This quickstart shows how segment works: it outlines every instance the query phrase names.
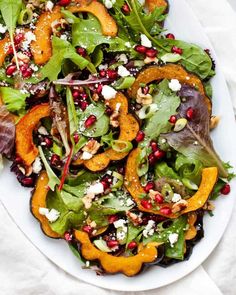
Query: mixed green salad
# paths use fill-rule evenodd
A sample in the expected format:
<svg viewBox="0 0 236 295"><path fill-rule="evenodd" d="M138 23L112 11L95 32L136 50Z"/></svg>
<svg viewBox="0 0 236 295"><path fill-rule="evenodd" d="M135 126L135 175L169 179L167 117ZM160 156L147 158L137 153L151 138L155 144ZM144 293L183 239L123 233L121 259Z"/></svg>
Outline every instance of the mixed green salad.
<svg viewBox="0 0 236 295"><path fill-rule="evenodd" d="M214 149L209 132L219 124L219 117L212 115L212 89L210 81L215 74L215 63L211 56L210 51L178 39L163 26L170 8L167 0L148 0L144 1L128 0L60 0L56 1L36 0L0 0L0 162L3 167L3 157L12 160L11 169L22 186L33 188L30 206L32 213L38 220L44 233L51 238L64 239L85 268L92 268L100 274L121 272L129 277L135 275L148 265L167 266L190 258L193 246L204 236L203 217L206 212L213 216L213 201L221 195L230 194L229 181L234 177L230 164L222 161Z"/></svg>

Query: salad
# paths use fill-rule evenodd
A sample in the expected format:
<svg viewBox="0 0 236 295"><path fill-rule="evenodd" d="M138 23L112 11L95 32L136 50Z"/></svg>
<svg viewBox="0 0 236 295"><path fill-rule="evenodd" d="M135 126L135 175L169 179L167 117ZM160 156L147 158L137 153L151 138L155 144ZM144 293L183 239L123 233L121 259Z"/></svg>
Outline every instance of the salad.
<svg viewBox="0 0 236 295"><path fill-rule="evenodd" d="M22 186L33 188L30 206L30 210L41 226L43 233L51 238L63 239L85 267L102 274L121 273L131 277L150 266L166 267L190 258L193 246L204 237L204 214L213 215L214 205L212 201L219 197L230 193L229 181L234 177L230 164L222 161L214 149L210 134L219 122L219 117L212 115L212 90L210 80L215 74L215 63L211 56L210 51L178 39L164 28L164 22L171 8L166 0L148 0L144 1L128 0L60 0L56 1L32 0L0 0L0 164L4 165L3 157L12 161L11 169Z"/></svg>

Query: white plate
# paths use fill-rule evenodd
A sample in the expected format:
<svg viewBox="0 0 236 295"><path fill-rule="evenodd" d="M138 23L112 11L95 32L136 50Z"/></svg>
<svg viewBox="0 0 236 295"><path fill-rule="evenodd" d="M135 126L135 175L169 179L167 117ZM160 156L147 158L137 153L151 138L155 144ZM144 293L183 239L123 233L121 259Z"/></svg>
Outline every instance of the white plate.
<svg viewBox="0 0 236 295"><path fill-rule="evenodd" d="M11 216L22 231L37 248L54 263L70 274L86 282L105 288L124 291L138 291L156 288L169 284L183 277L191 272L195 269L206 259L216 246L224 232L230 217L234 201L233 195L236 194L236 182L232 182L232 192L229 196L219 198L216 203L216 209L212 218L208 216L205 217L205 238L194 248L193 253L189 261L184 262L177 264L165 269L160 267L152 267L147 271L133 278L128 278L120 274L111 276L97 276L93 271L81 269L79 262L73 255L64 241L54 240L46 237L41 231L38 223L32 216L29 210L29 204L30 194L29 190L23 189L16 180L14 174L9 172L8 167L0 176L0 195L1 199ZM219 68L217 66L217 76L213 79L214 95L214 114L220 115L222 119L220 126L213 133L213 137L216 149L219 153L224 161L230 161L236 168L236 142L234 117L229 95L225 81ZM167 25L177 38L198 44L206 48L212 49L210 44L195 16L184 0L170 0L170 14L168 18Z"/></svg>

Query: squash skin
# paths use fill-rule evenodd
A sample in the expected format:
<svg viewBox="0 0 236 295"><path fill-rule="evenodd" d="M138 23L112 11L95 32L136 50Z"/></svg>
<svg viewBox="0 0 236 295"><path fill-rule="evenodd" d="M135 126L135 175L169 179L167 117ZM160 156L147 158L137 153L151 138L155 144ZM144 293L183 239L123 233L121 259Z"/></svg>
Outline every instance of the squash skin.
<svg viewBox="0 0 236 295"><path fill-rule="evenodd" d="M144 208L141 204L141 199L138 197L141 195L146 194L140 182L139 178L137 174L137 158L140 152L140 148L136 148L129 154L126 166L125 177L125 187L129 192L136 203L140 211L147 212L160 215L171 218L175 218L183 214L194 211L201 208L206 202L217 181L218 177L218 169L215 167L204 168L202 174L202 180L198 190L192 197L187 200L188 203L186 209L183 210L177 213L172 213L169 215L163 214L160 210L154 209L148 209ZM160 209L164 207L172 209L173 204L168 203L164 203L159 205Z"/></svg>
<svg viewBox="0 0 236 295"><path fill-rule="evenodd" d="M136 98L137 92L140 87L140 83L144 83L147 84L156 80L159 81L163 79L175 79L179 80L181 84L186 84L192 87L197 87L199 92L204 98L206 104L210 115L212 111L212 105L211 101L207 96L203 85L200 79L196 76L192 74L187 72L182 66L174 64L168 64L164 66L151 66L144 70L140 72L130 90L129 89L129 94L132 98Z"/></svg>
<svg viewBox="0 0 236 295"><path fill-rule="evenodd" d="M7 34L4 39L0 40L0 67L2 66L4 62L6 57L8 54L7 55L7 50L6 50L8 46L10 43L10 38Z"/></svg>
<svg viewBox="0 0 236 295"><path fill-rule="evenodd" d="M197 234L197 230L196 229L195 224L197 220L197 216L195 212L192 212L188 213L188 221L189 229L186 231L185 236L185 240L191 240L195 238Z"/></svg>
<svg viewBox="0 0 236 295"><path fill-rule="evenodd" d="M47 187L49 179L48 178L46 171L42 171L39 176L37 181L36 186L31 198L30 204L31 212L36 219L40 222L41 228L44 234L51 238L61 238L61 236L57 233L53 231L52 230L49 224L49 222L47 218L39 213L39 208L46 208L46 199L48 191L48 187Z"/></svg>
<svg viewBox="0 0 236 295"><path fill-rule="evenodd" d="M83 257L87 260L98 260L103 268L106 272L112 274L120 272L124 274L129 277L138 274L141 270L144 263L151 263L155 261L158 256L158 252L155 244L147 244L147 246L140 251L137 255L129 257L117 257L101 251L94 246L91 242L87 233L75 229L74 234L76 239L80 242L81 246L81 253Z"/></svg>
<svg viewBox="0 0 236 295"><path fill-rule="evenodd" d="M134 140L139 130L139 125L136 119L130 114L128 114L128 101L126 97L122 93L118 92L115 98L107 101L108 106L114 111L116 109L116 105L120 102L120 108L119 110L120 114L119 118L120 128L120 134L118 139L125 141L130 141ZM88 170L95 172L103 170L109 165L110 161L117 161L121 160L127 156L128 152L119 153L110 148L104 152L100 154L95 155L94 157L89 160L83 161L80 159L76 160L73 164L75 165L79 165L83 164Z"/></svg>
<svg viewBox="0 0 236 295"><path fill-rule="evenodd" d="M15 142L16 146L16 153L23 161L26 166L30 166L34 161L38 155L38 150L37 148L33 142L33 132L36 127L41 119L49 116L50 114L50 107L48 103L44 104L38 105L34 107L23 117L21 119L16 126L16 138Z"/></svg>

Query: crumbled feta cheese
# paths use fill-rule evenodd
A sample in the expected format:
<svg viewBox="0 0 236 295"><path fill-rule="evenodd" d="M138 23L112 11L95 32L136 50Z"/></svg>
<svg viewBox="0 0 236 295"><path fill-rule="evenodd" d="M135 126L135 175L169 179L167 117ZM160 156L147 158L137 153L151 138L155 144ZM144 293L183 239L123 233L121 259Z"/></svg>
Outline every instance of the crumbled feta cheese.
<svg viewBox="0 0 236 295"><path fill-rule="evenodd" d="M22 42L22 47L24 50L28 50L29 46L32 41L36 41L36 37L35 34L34 34L30 31L29 31L25 33L25 41Z"/></svg>
<svg viewBox="0 0 236 295"><path fill-rule="evenodd" d="M39 214L44 216L49 213L49 209L41 207L39 209Z"/></svg>
<svg viewBox="0 0 236 295"><path fill-rule="evenodd" d="M147 225L146 226L143 231L143 236L147 238L148 236L152 236L154 233L154 228L153 228L155 224L156 223L152 220L149 220Z"/></svg>
<svg viewBox="0 0 236 295"><path fill-rule="evenodd" d="M130 76L130 72L123 66L122 65L118 67L118 75L122 77L125 77Z"/></svg>
<svg viewBox="0 0 236 295"><path fill-rule="evenodd" d="M121 106L121 103L117 103L115 108L116 112L118 112Z"/></svg>
<svg viewBox="0 0 236 295"><path fill-rule="evenodd" d="M53 7L54 7L54 3L51 1L47 1L45 6L45 10L48 11L52 11Z"/></svg>
<svg viewBox="0 0 236 295"><path fill-rule="evenodd" d="M83 160L88 160L92 158L93 156L91 153L84 151L81 158Z"/></svg>
<svg viewBox="0 0 236 295"><path fill-rule="evenodd" d="M97 226L96 222L94 221L92 221L89 225L94 228Z"/></svg>
<svg viewBox="0 0 236 295"><path fill-rule="evenodd" d="M107 9L111 9L112 8L114 3L115 3L115 0L104 0L104 4Z"/></svg>
<svg viewBox="0 0 236 295"><path fill-rule="evenodd" d="M121 228L125 227L126 221L124 219L120 219L116 221L113 223L113 224L115 228L118 228L123 227Z"/></svg>
<svg viewBox="0 0 236 295"><path fill-rule="evenodd" d="M34 71L35 71L35 72L39 70L39 67L37 65L33 64L29 67Z"/></svg>
<svg viewBox="0 0 236 295"><path fill-rule="evenodd" d="M86 261L85 265L87 266L85 267L90 267L90 261Z"/></svg>
<svg viewBox="0 0 236 295"><path fill-rule="evenodd" d="M0 26L0 33L3 34L7 31L7 27L2 25L1 23Z"/></svg>
<svg viewBox="0 0 236 295"><path fill-rule="evenodd" d="M126 237L126 233L123 231L118 231L116 235L116 236L118 240L122 240Z"/></svg>
<svg viewBox="0 0 236 295"><path fill-rule="evenodd" d="M37 157L34 162L32 166L33 173L38 174L39 174L39 173L42 169L42 165L41 161L39 157Z"/></svg>
<svg viewBox="0 0 236 295"><path fill-rule="evenodd" d="M173 246L178 240L178 234L177 233L173 233L168 236L168 237L171 247L173 247Z"/></svg>
<svg viewBox="0 0 236 295"><path fill-rule="evenodd" d="M67 41L67 35L66 34L62 34L60 37L60 39L61 39L65 41Z"/></svg>
<svg viewBox="0 0 236 295"><path fill-rule="evenodd" d="M114 98L116 95L117 91L113 88L107 85L104 85L102 89L102 94L104 98L109 100L110 99Z"/></svg>
<svg viewBox="0 0 236 295"><path fill-rule="evenodd" d="M172 198L172 202L176 203L177 202L178 202L182 199L180 194L174 193L173 197Z"/></svg>
<svg viewBox="0 0 236 295"><path fill-rule="evenodd" d="M179 81L180 80L175 79L171 79L171 81L169 83L169 88L173 91L175 92L180 90L181 89L181 85Z"/></svg>
<svg viewBox="0 0 236 295"><path fill-rule="evenodd" d="M38 130L38 133L42 135L48 135L48 133L45 127L44 126L40 126Z"/></svg>
<svg viewBox="0 0 236 295"><path fill-rule="evenodd" d="M131 43L129 42L125 42L125 46L129 48L131 48Z"/></svg>
<svg viewBox="0 0 236 295"><path fill-rule="evenodd" d="M92 184L88 189L87 192L89 194L93 193L92 194L96 195L100 194L104 192L104 188L103 184L99 182L99 183Z"/></svg>
<svg viewBox="0 0 236 295"><path fill-rule="evenodd" d="M151 48L152 47L152 43L147 37L145 34L141 34L141 45L146 47Z"/></svg>
<svg viewBox="0 0 236 295"><path fill-rule="evenodd" d="M125 64L129 63L128 62L128 59L126 55L124 53L117 56L117 61L122 62Z"/></svg>
<svg viewBox="0 0 236 295"><path fill-rule="evenodd" d="M103 64L105 65L102 64L100 65L99 65L98 69L101 70L106 70L108 68L108 64Z"/></svg>
<svg viewBox="0 0 236 295"><path fill-rule="evenodd" d="M129 198L128 200L127 198L126 205L128 206L132 206L134 204L133 200Z"/></svg>

